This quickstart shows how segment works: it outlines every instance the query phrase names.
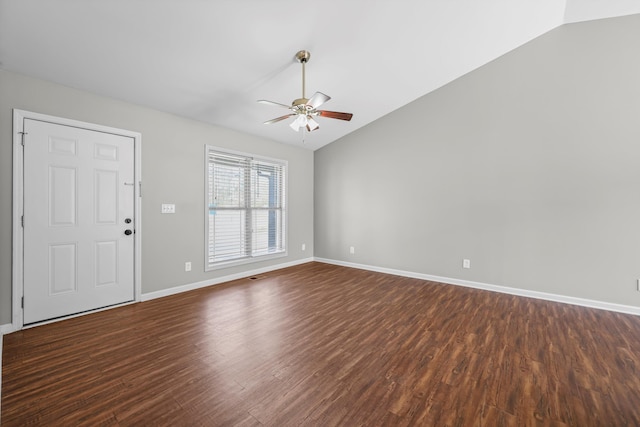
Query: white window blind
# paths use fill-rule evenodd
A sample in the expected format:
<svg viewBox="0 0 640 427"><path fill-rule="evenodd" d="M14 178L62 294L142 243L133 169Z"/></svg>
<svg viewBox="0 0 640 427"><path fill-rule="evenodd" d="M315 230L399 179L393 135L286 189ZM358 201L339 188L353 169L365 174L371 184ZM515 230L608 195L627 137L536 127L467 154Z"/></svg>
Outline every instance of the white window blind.
<svg viewBox="0 0 640 427"><path fill-rule="evenodd" d="M249 155L223 151L207 145L207 264L210 269L243 263L270 256L280 256L286 253L285 214L285 185L286 163L281 161L254 157Z"/></svg>

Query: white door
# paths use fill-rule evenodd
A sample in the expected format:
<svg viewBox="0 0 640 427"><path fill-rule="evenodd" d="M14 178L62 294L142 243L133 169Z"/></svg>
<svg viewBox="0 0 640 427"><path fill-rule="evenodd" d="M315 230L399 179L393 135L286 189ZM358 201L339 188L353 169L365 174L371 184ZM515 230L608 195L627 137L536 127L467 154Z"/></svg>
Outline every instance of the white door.
<svg viewBox="0 0 640 427"><path fill-rule="evenodd" d="M24 273L24 325L134 300L134 138L24 118Z"/></svg>

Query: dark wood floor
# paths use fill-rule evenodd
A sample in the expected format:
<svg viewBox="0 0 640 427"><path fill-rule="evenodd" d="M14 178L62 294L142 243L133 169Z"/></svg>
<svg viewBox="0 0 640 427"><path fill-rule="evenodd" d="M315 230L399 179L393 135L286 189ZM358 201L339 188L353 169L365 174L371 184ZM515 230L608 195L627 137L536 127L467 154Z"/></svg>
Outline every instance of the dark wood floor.
<svg viewBox="0 0 640 427"><path fill-rule="evenodd" d="M266 274L255 280L246 279L8 334L4 338L2 402L2 426L47 425L290 426L392 426L399 425L438 426L640 426L640 321L639 317L322 264L311 263Z"/></svg>

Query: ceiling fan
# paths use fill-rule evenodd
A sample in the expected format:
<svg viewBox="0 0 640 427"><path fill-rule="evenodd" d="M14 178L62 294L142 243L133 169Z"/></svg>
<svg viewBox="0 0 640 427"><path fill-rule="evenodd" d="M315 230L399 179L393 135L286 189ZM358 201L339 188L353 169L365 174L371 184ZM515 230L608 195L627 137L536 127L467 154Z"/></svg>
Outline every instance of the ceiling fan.
<svg viewBox="0 0 640 427"><path fill-rule="evenodd" d="M305 64L310 60L310 52L301 49L295 56L296 60L302 64L302 97L293 101L291 106L267 100L258 100L258 102L265 104L278 106L286 108L291 111L290 113L264 122L264 124L272 124L286 119L292 117L296 117L290 126L293 130L298 131L302 128L310 132L319 128L319 125L313 117L324 117L343 120L350 121L353 115L350 113L338 112L316 109L332 98L320 92L316 92L310 99L305 98Z"/></svg>

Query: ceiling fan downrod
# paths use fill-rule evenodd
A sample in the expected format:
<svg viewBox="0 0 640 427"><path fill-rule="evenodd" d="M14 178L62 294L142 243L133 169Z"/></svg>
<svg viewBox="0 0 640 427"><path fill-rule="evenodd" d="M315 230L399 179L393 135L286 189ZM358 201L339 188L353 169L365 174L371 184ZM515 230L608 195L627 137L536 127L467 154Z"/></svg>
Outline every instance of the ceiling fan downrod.
<svg viewBox="0 0 640 427"><path fill-rule="evenodd" d="M304 100L303 104L307 102L305 91L306 82L305 65L310 59L310 52L304 50L300 50L302 51L297 52L295 57L298 62L302 64L302 100Z"/></svg>

